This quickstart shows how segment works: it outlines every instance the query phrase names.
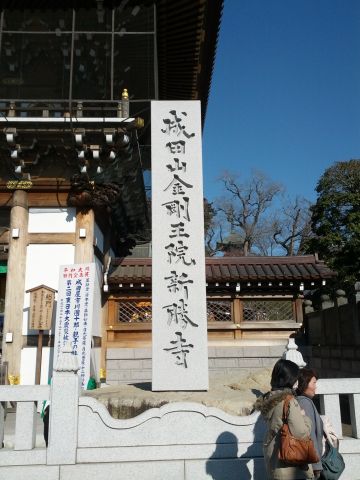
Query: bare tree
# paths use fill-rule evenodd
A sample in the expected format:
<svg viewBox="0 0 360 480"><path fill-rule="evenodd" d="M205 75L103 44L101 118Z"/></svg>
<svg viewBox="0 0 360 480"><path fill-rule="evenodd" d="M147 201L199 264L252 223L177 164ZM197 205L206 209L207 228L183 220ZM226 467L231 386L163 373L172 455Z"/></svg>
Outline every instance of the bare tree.
<svg viewBox="0 0 360 480"><path fill-rule="evenodd" d="M287 199L282 208L280 214L273 222L273 238L276 244L283 248L287 256L296 255L300 255L304 253L304 244L311 234L311 213L310 209L311 203L302 197L298 196L292 201Z"/></svg>
<svg viewBox="0 0 360 480"><path fill-rule="evenodd" d="M262 256L275 255L278 253L278 246L273 237L274 231L274 223L276 216L270 213L262 222L258 229L258 233L254 242L253 248L254 252Z"/></svg>
<svg viewBox="0 0 360 480"><path fill-rule="evenodd" d="M283 188L280 184L272 181L265 174L254 170L250 179L241 183L237 175L229 173L225 173L219 178L225 188L226 196L216 202L217 210L222 213L232 232L238 231L240 240L240 248L242 255L246 256L250 254L258 238L263 234L264 222L264 214L272 204L275 197L280 194Z"/></svg>
<svg viewBox="0 0 360 480"><path fill-rule="evenodd" d="M223 241L223 226L220 220L217 215L217 211L212 202L210 202L204 197L204 219L205 241L205 252L206 256L213 256L219 252L218 243Z"/></svg>

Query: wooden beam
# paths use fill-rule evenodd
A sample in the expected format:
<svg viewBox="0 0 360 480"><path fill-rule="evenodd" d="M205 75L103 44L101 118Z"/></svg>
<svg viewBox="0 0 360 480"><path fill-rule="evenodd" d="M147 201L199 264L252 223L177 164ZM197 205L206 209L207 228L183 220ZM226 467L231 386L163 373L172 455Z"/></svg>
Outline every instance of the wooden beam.
<svg viewBox="0 0 360 480"><path fill-rule="evenodd" d="M8 244L9 242L9 231L7 230L1 233L0 234L0 244Z"/></svg>
<svg viewBox="0 0 360 480"><path fill-rule="evenodd" d="M55 190L55 186L51 189L37 191L33 190L27 191L28 197L28 207L55 207L53 208L62 207L67 207L68 188L65 190L59 191ZM12 199L13 193L14 195L14 190L4 190L0 192L0 207L11 207Z"/></svg>
<svg viewBox="0 0 360 480"><path fill-rule="evenodd" d="M53 207L55 208L60 207L67 207L67 202L68 192L44 191L31 191L29 194L29 207L48 207L46 208Z"/></svg>
<svg viewBox="0 0 360 480"><path fill-rule="evenodd" d="M28 233L28 244L71 244L75 245L75 233Z"/></svg>
<svg viewBox="0 0 360 480"><path fill-rule="evenodd" d="M1 191L0 194L0 206L3 207L7 207L5 206L11 207L13 191Z"/></svg>

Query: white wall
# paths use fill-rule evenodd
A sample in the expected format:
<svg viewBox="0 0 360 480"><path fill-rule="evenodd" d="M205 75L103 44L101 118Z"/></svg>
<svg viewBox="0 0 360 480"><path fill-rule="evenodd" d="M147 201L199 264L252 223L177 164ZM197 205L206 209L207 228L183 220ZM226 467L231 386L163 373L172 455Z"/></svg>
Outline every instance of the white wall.
<svg viewBox="0 0 360 480"><path fill-rule="evenodd" d="M101 347L91 348L91 356L90 363L91 361L90 368L90 376L95 378L97 380L95 381L100 381L101 351Z"/></svg>
<svg viewBox="0 0 360 480"><path fill-rule="evenodd" d="M99 227L95 222L94 231L95 243L102 253L104 252L104 236Z"/></svg>
<svg viewBox="0 0 360 480"><path fill-rule="evenodd" d="M71 244L30 244L27 249L25 284L25 291L43 284L57 290L59 279L59 265L68 265L74 263L75 246ZM30 208L29 213L29 233L71 233L76 231L76 208ZM103 275L101 262L95 258L97 277L94 295L94 308L92 336L101 336L102 313L101 306L101 296ZM20 376L22 384L34 384L35 378L36 354L36 347L26 347L22 349L21 357ZM53 348L43 348L41 383L47 383L52 363ZM30 294L25 292L24 299L23 322L22 335L37 335L38 331L28 329L29 320ZM95 376L99 377L100 360L99 352L94 352L91 357ZM104 237L99 227L95 224L95 237L98 248L103 252ZM52 325L52 331L55 327L56 311L56 302L55 300ZM47 336L49 332L45 331L43 335Z"/></svg>
<svg viewBox="0 0 360 480"><path fill-rule="evenodd" d="M73 263L75 248L73 244L30 244L27 248L25 286L25 291L43 284L57 290L60 265ZM74 233L76 229L76 208L29 208L29 233ZM29 385L34 384L36 363L36 347L24 347L21 353L20 375L21 383ZM53 348L44 347L42 354L41 384L47 384L52 362ZM37 335L37 331L29 330L28 326L29 322L30 294L24 293L23 327L22 331L23 335ZM52 329L54 328L56 309L55 301L53 316ZM45 339L50 331L44 331Z"/></svg>
<svg viewBox="0 0 360 480"><path fill-rule="evenodd" d="M29 208L29 218L28 233L70 233L75 232L76 226L76 208Z"/></svg>
<svg viewBox="0 0 360 480"><path fill-rule="evenodd" d="M35 375L36 359L37 347L28 347L23 349L22 348L21 356L20 377L22 385L35 385ZM48 379L51 375L52 353L53 348L45 347L42 350L41 374L40 383L43 384L48 384Z"/></svg>
<svg viewBox="0 0 360 480"><path fill-rule="evenodd" d="M47 245L33 244L28 246L27 251L26 267L25 286L25 291L43 284L57 290L59 277L59 266L65 264L71 264L74 260L74 246L70 244L57 244ZM36 332L28 332L28 319L30 303L30 294L25 292L24 303L23 334L26 335Z"/></svg>
<svg viewBox="0 0 360 480"><path fill-rule="evenodd" d="M27 247L26 271L25 282L25 291L42 284L46 285L56 290L58 289L59 266L63 264L71 264L74 260L74 246L69 244L37 245L34 244ZM20 377L22 384L31 385L35 383L36 355L36 347L24 347L21 352ZM46 385L50 374L49 359L53 355L52 348L44 348L41 375L41 383ZM24 299L23 322L23 335L35 335L39 332L28 329L29 320L30 294L25 292ZM53 312L52 329L54 328L56 312L56 301ZM45 331L44 336L48 335L50 331Z"/></svg>

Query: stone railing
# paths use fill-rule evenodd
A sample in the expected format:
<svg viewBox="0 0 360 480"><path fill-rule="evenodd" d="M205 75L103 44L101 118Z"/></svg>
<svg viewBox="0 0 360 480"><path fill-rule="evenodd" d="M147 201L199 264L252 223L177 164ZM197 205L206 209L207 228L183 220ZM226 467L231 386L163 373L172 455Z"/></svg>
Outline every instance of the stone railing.
<svg viewBox="0 0 360 480"><path fill-rule="evenodd" d="M360 378L353 378L349 379L343 378L339 378L335 379L322 379L318 381L317 392L320 398L320 413L325 414L331 422L339 438L343 438L343 433L341 416L340 401L339 395L347 395L349 399L349 407L351 423L350 422L351 434L351 438L360 439Z"/></svg>
<svg viewBox="0 0 360 480"><path fill-rule="evenodd" d="M36 404L43 401L49 400L50 396L50 386L21 386L17 385L11 386L0 386L0 449L4 440L5 412L5 403L16 403L16 420L14 436L14 451L30 450L35 448L36 414L37 413Z"/></svg>
<svg viewBox="0 0 360 480"><path fill-rule="evenodd" d="M0 402L17 402L14 449L0 448L0 478L15 479L46 478L52 480L86 478L110 479L115 478L140 478L144 480L156 480L168 478L175 480L231 479L264 479L265 475L262 454L263 422L257 413L242 417L229 415L218 409L194 403L172 403L148 410L136 417L124 420L113 419L103 405L92 397L80 396L76 359L68 352L64 352L55 370L51 387L45 386L12 386L0 387ZM341 438L340 447L346 462L346 469L341 479L360 479L360 379L319 380L319 390L322 412L329 417ZM49 447L35 448L35 403L51 398ZM339 394L349 395L350 400L351 432L343 432L341 423Z"/></svg>

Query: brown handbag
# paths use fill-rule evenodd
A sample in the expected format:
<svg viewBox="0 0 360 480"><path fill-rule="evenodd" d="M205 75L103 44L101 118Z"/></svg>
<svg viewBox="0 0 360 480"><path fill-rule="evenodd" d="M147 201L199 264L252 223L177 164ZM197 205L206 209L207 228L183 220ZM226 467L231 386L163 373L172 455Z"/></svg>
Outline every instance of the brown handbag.
<svg viewBox="0 0 360 480"><path fill-rule="evenodd" d="M310 436L304 439L300 439L293 436L290 431L288 424L289 404L291 398L293 398L290 394L284 399L283 414L283 425L280 430L280 444L278 458L284 462L291 465L300 465L316 463L319 461L319 457Z"/></svg>

